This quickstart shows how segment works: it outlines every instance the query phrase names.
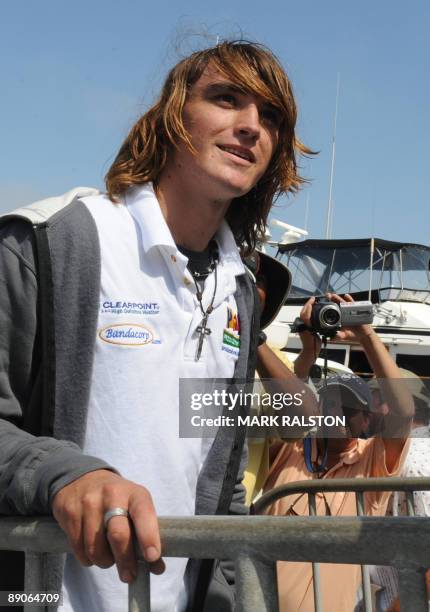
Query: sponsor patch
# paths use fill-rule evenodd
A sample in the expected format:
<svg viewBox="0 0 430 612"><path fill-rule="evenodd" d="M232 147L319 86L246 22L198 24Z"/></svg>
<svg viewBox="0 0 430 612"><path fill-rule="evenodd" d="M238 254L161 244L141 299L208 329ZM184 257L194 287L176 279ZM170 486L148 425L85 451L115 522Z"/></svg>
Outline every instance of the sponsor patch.
<svg viewBox="0 0 430 612"><path fill-rule="evenodd" d="M225 345L222 345L222 351L226 352L237 357L239 356L239 350L237 349L232 348Z"/></svg>
<svg viewBox="0 0 430 612"><path fill-rule="evenodd" d="M228 329L224 329L223 334L223 344L238 349L240 348L240 336L237 334L233 333L229 330Z"/></svg>
<svg viewBox="0 0 430 612"><path fill-rule="evenodd" d="M224 329L223 334L222 346L221 349L226 352L237 357L239 355L240 343L240 338L239 334L231 329Z"/></svg>
<svg viewBox="0 0 430 612"><path fill-rule="evenodd" d="M152 331L148 328L142 325L133 323L125 323L121 324L116 324L108 325L99 330L98 334L101 340L107 343L125 346L142 346L148 344L155 343L159 344L161 340L156 340Z"/></svg>
<svg viewBox="0 0 430 612"><path fill-rule="evenodd" d="M141 302L126 300L106 300L101 302L100 307L101 313L120 314L158 315L160 311L159 303L155 302L147 302L141 301Z"/></svg>

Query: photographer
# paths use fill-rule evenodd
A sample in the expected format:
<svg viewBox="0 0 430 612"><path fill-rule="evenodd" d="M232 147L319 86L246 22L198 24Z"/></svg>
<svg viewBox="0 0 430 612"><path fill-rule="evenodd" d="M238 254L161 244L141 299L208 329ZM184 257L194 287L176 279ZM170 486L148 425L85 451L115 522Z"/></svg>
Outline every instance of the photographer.
<svg viewBox="0 0 430 612"><path fill-rule="evenodd" d="M264 408L252 406L252 415L281 415L286 414L307 417L319 414L315 394L299 378L294 372L293 364L279 347L284 346L287 338L280 338L275 346L267 337L264 331L275 319L285 301L291 285L291 274L287 267L276 259L256 250L252 255L245 259L245 263L255 279L261 310L260 323L261 327L257 352L256 377L254 389L256 393L265 393L273 396L286 394L300 397L300 404L284 406L281 410L275 410L270 406ZM248 462L244 476L244 485L247 491L246 502L248 506L259 494L269 471L269 455L276 451L282 443L282 438L303 438L303 427L272 427L264 431L262 437L248 436Z"/></svg>
<svg viewBox="0 0 430 612"><path fill-rule="evenodd" d="M369 415L372 405L370 390L364 381L354 375L346 375L329 378L320 390L320 410L322 414L345 415L345 428L325 428L315 437L289 444L283 444L273 461L264 487L265 491L291 482L321 478L385 477L398 475L406 455L409 422L413 411L412 399L406 386L397 384L402 375L370 324L351 327L343 327L336 334L336 340L360 343L372 367L384 390L384 397L392 414L403 421L403 432L396 437L363 439L358 436L365 436L370 422ZM314 610L311 564L278 562L277 566L280 607L281 612L296 610L301 612ZM360 566L323 564L320 568L324 609L348 612L354 609L356 592L360 581ZM311 330L312 310L316 298L311 298L303 307L300 317L306 327L300 334L303 348L295 364L295 373L302 378L307 378L321 348L321 339ZM346 516L356 515L355 496L351 493L338 492L317 495L317 515ZM294 515L305 516L309 514L306 495L285 497L273 503L265 512L271 515ZM365 496L365 514L372 516L384 516L390 493L369 492ZM327 298L335 304L354 302L347 294L344 299L334 294L328 294Z"/></svg>

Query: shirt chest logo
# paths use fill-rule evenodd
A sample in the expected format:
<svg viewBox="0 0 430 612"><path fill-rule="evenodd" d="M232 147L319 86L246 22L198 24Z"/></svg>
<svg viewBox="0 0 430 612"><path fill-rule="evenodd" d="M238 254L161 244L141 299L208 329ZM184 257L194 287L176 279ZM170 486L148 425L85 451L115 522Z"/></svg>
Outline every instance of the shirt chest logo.
<svg viewBox="0 0 430 612"><path fill-rule="evenodd" d="M98 335L101 340L107 343L112 344L126 346L141 346L153 343L159 343L159 341L155 340L153 332L147 327L139 324L131 323L125 323L121 324L116 324L108 325L99 330Z"/></svg>
<svg viewBox="0 0 430 612"><path fill-rule="evenodd" d="M101 308L100 309L102 314L111 314L120 315L124 314L143 315L157 315L160 311L160 305L156 302L140 302L125 300L106 300L100 303Z"/></svg>

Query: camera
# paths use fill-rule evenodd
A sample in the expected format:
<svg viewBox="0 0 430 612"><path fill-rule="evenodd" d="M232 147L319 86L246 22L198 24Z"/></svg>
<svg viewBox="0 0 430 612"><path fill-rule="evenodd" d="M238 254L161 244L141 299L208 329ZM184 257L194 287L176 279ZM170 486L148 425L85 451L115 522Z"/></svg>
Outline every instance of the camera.
<svg viewBox="0 0 430 612"><path fill-rule="evenodd" d="M373 323L373 307L371 301L348 302L337 304L325 298L317 298L312 308L311 319L311 324L312 330L326 336L334 336L340 328L347 326L349 327Z"/></svg>

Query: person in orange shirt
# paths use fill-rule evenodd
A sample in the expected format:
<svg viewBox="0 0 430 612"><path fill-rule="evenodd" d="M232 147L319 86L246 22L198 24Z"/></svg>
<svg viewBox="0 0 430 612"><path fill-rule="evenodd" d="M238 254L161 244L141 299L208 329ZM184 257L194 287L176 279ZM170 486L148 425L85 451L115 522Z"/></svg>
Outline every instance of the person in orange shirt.
<svg viewBox="0 0 430 612"><path fill-rule="evenodd" d="M401 433L384 438L363 439L370 424L371 394L365 382L353 375L343 375L328 379L320 391L320 406L325 414L345 414L347 426L342 430L324 431L322 437L289 443L279 443L271 449L272 464L264 487L265 492L275 487L298 481L325 478L385 477L398 475L407 451L407 438L414 409L412 399L406 385L399 384L400 371L370 324L339 330L337 340L360 343L383 389L384 397L391 412L403 426ZM312 568L310 563L295 563L280 561L277 565L280 612L314 612ZM350 612L354 610L357 590L360 580L360 567L353 565L325 564L320 566L323 608L332 612ZM338 492L317 495L317 515L347 516L356 515L355 494ZM307 378L321 348L321 340L307 329L300 334L303 348L295 363L295 373L301 378ZM306 494L280 498L264 511L271 515L309 515ZM390 493L374 492L365 494L365 511L368 516L384 516ZM311 298L302 309L300 317L309 329L313 303L316 299ZM347 294L344 299L334 294L328 296L333 302L354 301Z"/></svg>

